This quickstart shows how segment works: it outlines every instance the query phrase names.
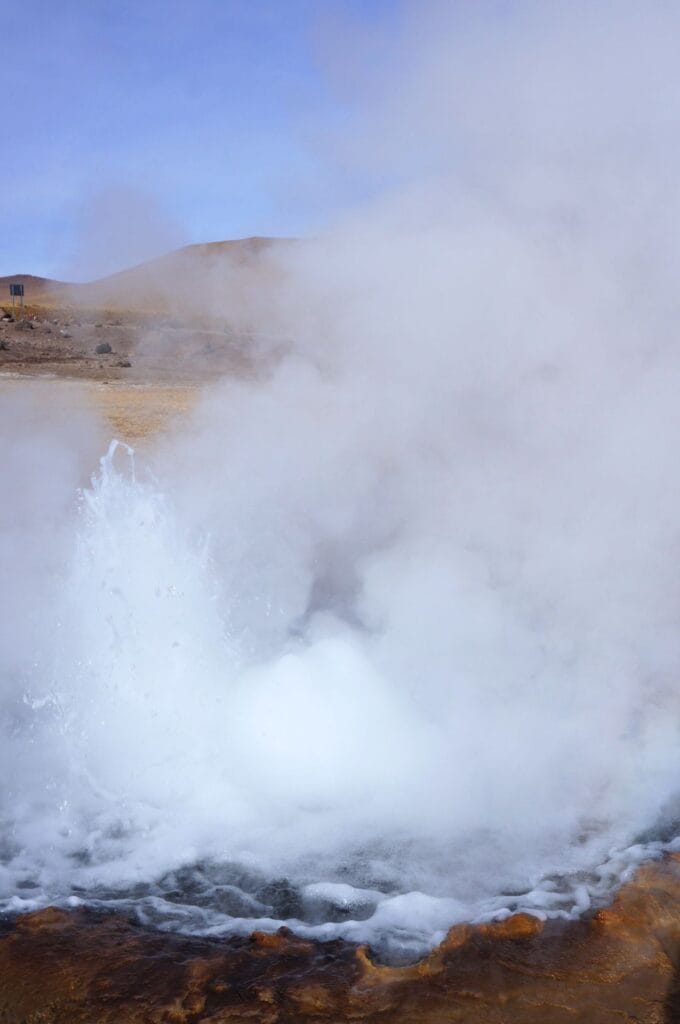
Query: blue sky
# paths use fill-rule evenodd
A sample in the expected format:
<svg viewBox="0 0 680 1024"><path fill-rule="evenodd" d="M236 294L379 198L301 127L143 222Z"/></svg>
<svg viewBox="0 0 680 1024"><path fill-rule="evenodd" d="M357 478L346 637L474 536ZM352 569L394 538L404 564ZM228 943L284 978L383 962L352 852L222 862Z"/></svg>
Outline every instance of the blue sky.
<svg viewBox="0 0 680 1024"><path fill-rule="evenodd" d="M27 272L74 279L88 278L178 244L257 234L298 235L317 231L343 206L359 199L376 184L334 165L332 137L351 116L351 88L343 89L342 32L347 23L386 39L399 11L399 0L200 0L189 3L154 0L30 0L2 13L5 31L0 77L6 119L0 166L0 274Z"/></svg>

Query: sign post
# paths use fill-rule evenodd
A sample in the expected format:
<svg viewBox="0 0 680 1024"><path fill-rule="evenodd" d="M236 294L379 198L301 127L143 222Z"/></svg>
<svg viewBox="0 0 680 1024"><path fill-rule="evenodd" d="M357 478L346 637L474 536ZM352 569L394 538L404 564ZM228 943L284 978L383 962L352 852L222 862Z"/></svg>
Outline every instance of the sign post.
<svg viewBox="0 0 680 1024"><path fill-rule="evenodd" d="M12 308L14 313L16 297L20 297L21 301L21 307L22 313L24 306L24 285L21 283L10 283L9 287L10 289L10 294L12 298Z"/></svg>

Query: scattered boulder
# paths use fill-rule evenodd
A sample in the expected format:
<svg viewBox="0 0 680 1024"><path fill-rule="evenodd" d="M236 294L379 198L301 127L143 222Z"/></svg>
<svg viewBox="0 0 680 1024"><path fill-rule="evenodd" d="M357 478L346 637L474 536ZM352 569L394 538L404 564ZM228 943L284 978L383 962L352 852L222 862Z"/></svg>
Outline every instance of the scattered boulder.
<svg viewBox="0 0 680 1024"><path fill-rule="evenodd" d="M70 339L72 337L71 333L64 329L61 329L59 333L62 337L66 339Z"/></svg>
<svg viewBox="0 0 680 1024"><path fill-rule="evenodd" d="M1 340L0 341L0 351L7 351L9 350L9 346L7 342L3 339Z"/></svg>
<svg viewBox="0 0 680 1024"><path fill-rule="evenodd" d="M103 342L98 344L95 348L95 353L99 355L104 354L109 354L113 351L111 345L107 342Z"/></svg>
<svg viewBox="0 0 680 1024"><path fill-rule="evenodd" d="M34 324L31 320L23 319L18 321L16 325L16 330L34 330Z"/></svg>
<svg viewBox="0 0 680 1024"><path fill-rule="evenodd" d="M130 368L132 365L130 361L126 359L120 359L115 364L116 367L125 368Z"/></svg>

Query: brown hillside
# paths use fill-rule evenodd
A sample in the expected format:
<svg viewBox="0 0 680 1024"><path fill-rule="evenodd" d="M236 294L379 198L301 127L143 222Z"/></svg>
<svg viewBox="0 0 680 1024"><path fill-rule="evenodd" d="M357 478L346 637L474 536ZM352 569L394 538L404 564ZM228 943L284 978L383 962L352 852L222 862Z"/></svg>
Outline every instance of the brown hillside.
<svg viewBox="0 0 680 1024"><path fill-rule="evenodd" d="M273 283L276 273L272 256L296 244L294 240L254 237L243 239L190 245L160 257L98 280L81 284L61 282L25 274L11 275L0 278L0 301L5 305L9 300L9 284L14 282L24 283L26 303L49 305L56 303L91 308L121 309L154 312L202 312L212 315L238 317L245 295L259 289L266 289Z"/></svg>
<svg viewBox="0 0 680 1024"><path fill-rule="evenodd" d="M71 287L65 283L29 274L16 274L0 277L0 302L11 305L11 299L9 295L9 284L14 283L20 283L24 285L25 303L33 303L49 296L63 295L65 289Z"/></svg>

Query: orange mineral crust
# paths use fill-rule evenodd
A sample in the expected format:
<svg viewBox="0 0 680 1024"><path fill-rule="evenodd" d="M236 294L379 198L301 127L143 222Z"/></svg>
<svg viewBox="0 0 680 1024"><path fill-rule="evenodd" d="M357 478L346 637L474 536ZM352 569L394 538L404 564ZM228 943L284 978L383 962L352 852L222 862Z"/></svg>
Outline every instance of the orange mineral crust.
<svg viewBox="0 0 680 1024"><path fill-rule="evenodd" d="M102 916L91 911L48 909L5 924L0 940L0 1021L4 1024L161 1024L190 1024L257 1021L261 1024L296 1024L300 1022L393 1022L397 1024L563 1024L619 1022L658 1024L680 1021L680 986L676 980L680 958L680 855L643 866L608 907L581 921L544 923L521 913L497 924L453 927L444 942L419 964L393 968L374 963L368 950L337 941L320 944L303 940L284 929L275 935L256 932L250 938L215 941L148 931L116 915Z"/></svg>

